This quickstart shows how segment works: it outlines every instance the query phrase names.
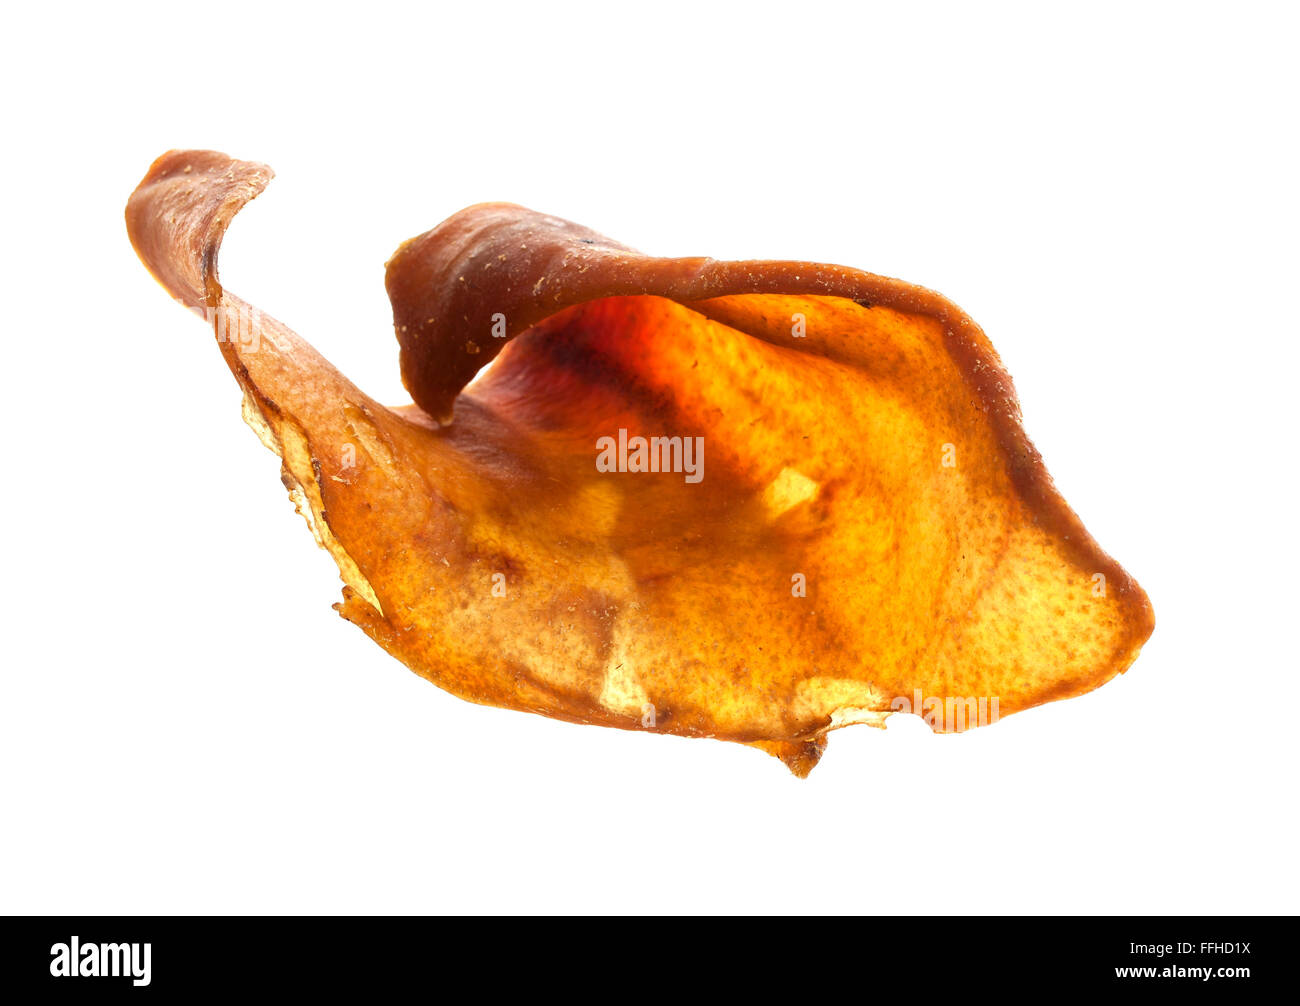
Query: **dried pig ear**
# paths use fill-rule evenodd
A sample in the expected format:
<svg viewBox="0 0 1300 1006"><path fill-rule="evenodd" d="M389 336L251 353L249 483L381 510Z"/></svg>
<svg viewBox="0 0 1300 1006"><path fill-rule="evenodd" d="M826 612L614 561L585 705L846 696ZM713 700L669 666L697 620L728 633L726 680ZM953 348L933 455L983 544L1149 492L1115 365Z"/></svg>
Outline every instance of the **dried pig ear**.
<svg viewBox="0 0 1300 1006"><path fill-rule="evenodd" d="M805 776L824 751L827 731L857 722L879 725L894 711L918 712L938 731L956 730L1097 687L1130 666L1154 625L1146 594L1092 539L1056 491L1021 427L1014 389L984 333L954 305L928 290L851 269L804 263L650 258L571 223L506 204L475 205L401 247L386 267L404 379L416 405L388 409L362 393L292 331L220 287L216 254L229 219L271 179L269 168L192 150L160 157L129 201L126 220L135 249L163 286L214 324L223 356L245 392L245 417L282 459L284 483L346 582L340 611L401 661L446 690L469 700L578 722L754 744Z"/></svg>

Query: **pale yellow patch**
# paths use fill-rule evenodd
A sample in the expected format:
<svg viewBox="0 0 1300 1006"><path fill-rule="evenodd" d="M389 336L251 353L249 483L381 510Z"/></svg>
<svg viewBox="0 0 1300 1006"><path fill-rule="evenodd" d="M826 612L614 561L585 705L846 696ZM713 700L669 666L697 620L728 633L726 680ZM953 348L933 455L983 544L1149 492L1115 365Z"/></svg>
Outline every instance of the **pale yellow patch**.
<svg viewBox="0 0 1300 1006"><path fill-rule="evenodd" d="M324 507L305 435L294 423L280 421L274 430L251 395L246 390L241 409L242 418L254 431L263 444L280 456L283 462L282 479L298 512L303 516L319 546L329 552L339 569L342 579L382 616L382 607L373 588L350 555L336 539L324 518Z"/></svg>
<svg viewBox="0 0 1300 1006"><path fill-rule="evenodd" d="M794 507L815 497L819 488L818 483L791 467L784 467L778 475L764 490L762 496L764 505L772 517L776 517Z"/></svg>
<svg viewBox="0 0 1300 1006"><path fill-rule="evenodd" d="M616 650L610 657L604 673L603 685L599 698L600 705L612 712L639 716L643 711L643 707L649 703L648 695L636 676L630 656L620 651Z"/></svg>
<svg viewBox="0 0 1300 1006"><path fill-rule="evenodd" d="M799 684L795 697L795 710L799 715L814 718L829 716L831 729L861 723L881 727L891 711L891 697L868 682L826 677L813 677Z"/></svg>

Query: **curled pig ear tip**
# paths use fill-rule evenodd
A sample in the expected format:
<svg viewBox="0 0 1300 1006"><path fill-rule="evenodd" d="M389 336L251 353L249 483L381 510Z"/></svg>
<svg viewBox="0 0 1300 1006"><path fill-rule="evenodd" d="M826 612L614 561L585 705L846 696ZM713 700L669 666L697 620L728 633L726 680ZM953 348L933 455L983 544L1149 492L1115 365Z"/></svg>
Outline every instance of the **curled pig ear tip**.
<svg viewBox="0 0 1300 1006"><path fill-rule="evenodd" d="M925 288L845 267L806 263L647 257L582 226L507 203L476 204L401 245L385 266L403 382L415 405L388 410L364 395L300 336L215 283L215 253L230 217L270 179L270 168L207 151L173 151L156 161L127 208L139 257L175 296L218 311L215 329L222 357L245 393L245 418L282 460L282 482L346 585L340 613L418 674L465 700L576 722L754 745L805 777L823 755L830 731L911 711L939 732L956 732L1099 687L1130 666L1155 625L1146 593L1095 541L1060 495L1023 429L1012 383L984 332L955 305Z"/></svg>
<svg viewBox="0 0 1300 1006"><path fill-rule="evenodd" d="M216 283L216 259L225 230L241 208L264 190L274 174L266 165L234 159L213 150L172 150L156 159L127 202L124 218L131 243L146 267L174 297L192 307L212 306L219 294Z"/></svg>

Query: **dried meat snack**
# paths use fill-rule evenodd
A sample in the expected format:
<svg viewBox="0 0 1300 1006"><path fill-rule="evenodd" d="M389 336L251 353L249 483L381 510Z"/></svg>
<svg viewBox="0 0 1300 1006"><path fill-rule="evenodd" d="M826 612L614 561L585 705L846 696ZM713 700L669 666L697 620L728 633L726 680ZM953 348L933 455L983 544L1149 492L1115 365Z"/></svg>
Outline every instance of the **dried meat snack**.
<svg viewBox="0 0 1300 1006"><path fill-rule="evenodd" d="M222 288L216 270L221 237L235 213L269 183L270 169L207 151L172 151L156 161L127 204L127 229L140 258L170 293L206 317L245 396L244 417L282 461L283 482L345 581L339 612L417 673L466 700L586 723L753 744L806 776L835 728L915 711L938 732L957 731L1097 687L1129 667L1154 626L1151 606L1138 584L1095 543L1058 493L1023 430L1013 385L983 331L937 293L849 268L803 263L648 257L572 223L507 204L474 205L400 247L386 267L404 381L415 404L389 409L363 394L294 332Z"/></svg>

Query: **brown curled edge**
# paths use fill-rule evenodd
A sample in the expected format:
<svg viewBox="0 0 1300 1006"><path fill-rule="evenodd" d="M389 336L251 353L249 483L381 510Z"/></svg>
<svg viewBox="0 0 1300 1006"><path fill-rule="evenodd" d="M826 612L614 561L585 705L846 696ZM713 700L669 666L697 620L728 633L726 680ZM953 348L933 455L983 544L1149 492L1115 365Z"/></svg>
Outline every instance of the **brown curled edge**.
<svg viewBox="0 0 1300 1006"><path fill-rule="evenodd" d="M141 259L171 294L213 322L223 356L245 393L245 418L283 461L283 482L345 581L340 613L419 674L464 699L576 722L746 743L778 756L800 777L819 761L829 730L910 710L945 733L1096 688L1129 667L1154 627L1151 604L1136 582L1096 544L1057 492L1022 428L1014 387L983 331L953 304L923 288L847 268L803 263L648 257L568 222L503 203L472 206L402 246L386 267L405 382L416 404L390 409L367 397L293 332L221 288L215 263L230 218L272 178L270 168L205 151L176 151L157 160L127 204L127 229Z"/></svg>

